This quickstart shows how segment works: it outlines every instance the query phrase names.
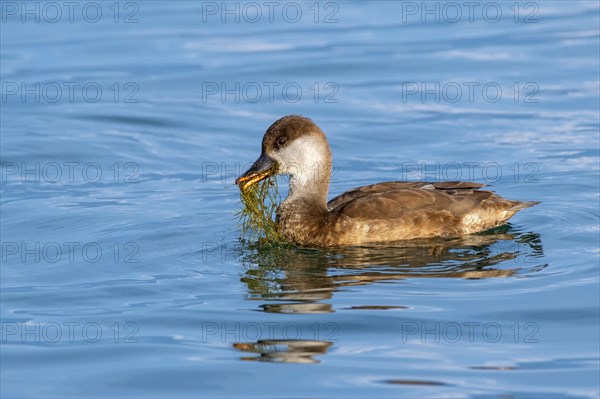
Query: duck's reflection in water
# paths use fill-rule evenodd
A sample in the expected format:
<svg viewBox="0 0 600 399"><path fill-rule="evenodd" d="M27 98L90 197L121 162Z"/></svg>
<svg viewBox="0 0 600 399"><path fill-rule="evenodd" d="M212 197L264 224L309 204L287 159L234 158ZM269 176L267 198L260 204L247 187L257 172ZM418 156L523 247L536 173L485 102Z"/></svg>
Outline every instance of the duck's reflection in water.
<svg viewBox="0 0 600 399"><path fill-rule="evenodd" d="M242 280L248 287L248 299L267 302L258 306L265 312L291 314L334 313L332 305L323 301L332 298L334 292L344 287L419 278L450 278L473 279L498 278L531 274L546 267L540 263L543 253L539 234L530 232L518 232L507 225L486 233L453 239L441 239L404 242L395 245L325 249L310 249L286 246L240 247L241 262L247 268ZM262 353L256 360L299 361L312 361L311 355L326 352L331 342L295 340L270 340L235 344L236 348L244 351ZM407 307L394 303L374 307L380 309L401 309ZM358 305L354 309L373 309L373 305Z"/></svg>
<svg viewBox="0 0 600 399"><path fill-rule="evenodd" d="M241 351L260 354L260 356L255 356L241 357L240 360L249 361L263 361L274 362L297 363L319 363L319 360L312 357L316 355L325 354L332 343L328 341L300 340L280 339L282 340L260 340L254 343L235 343L233 347Z"/></svg>
<svg viewBox="0 0 600 399"><path fill-rule="evenodd" d="M248 287L249 299L270 301L260 306L264 311L279 313L332 313L331 305L319 301L331 298L334 292L342 287L368 284L379 281L391 281L410 278L452 278L475 279L506 277L534 272L540 268L539 259L543 254L539 234L512 232L509 225L488 233L452 239L402 242L396 246L366 247L355 247L332 249L311 249L281 246L257 247L241 247L241 262L247 269L242 280ZM294 301L289 303L276 303L280 301Z"/></svg>

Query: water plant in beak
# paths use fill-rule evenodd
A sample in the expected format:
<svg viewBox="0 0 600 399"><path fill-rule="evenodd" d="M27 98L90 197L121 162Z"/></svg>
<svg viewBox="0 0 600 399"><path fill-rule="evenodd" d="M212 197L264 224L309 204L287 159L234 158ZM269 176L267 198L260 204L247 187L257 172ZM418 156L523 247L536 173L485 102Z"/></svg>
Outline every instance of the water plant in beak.
<svg viewBox="0 0 600 399"><path fill-rule="evenodd" d="M243 209L237 213L241 226L241 235L243 239L253 242L264 243L275 243L285 241L279 233L277 229L277 225L274 219L277 206L281 199L279 195L276 176L276 163L266 155L261 154L261 156L243 175L236 179L236 183L240 189L240 198L243 205Z"/></svg>

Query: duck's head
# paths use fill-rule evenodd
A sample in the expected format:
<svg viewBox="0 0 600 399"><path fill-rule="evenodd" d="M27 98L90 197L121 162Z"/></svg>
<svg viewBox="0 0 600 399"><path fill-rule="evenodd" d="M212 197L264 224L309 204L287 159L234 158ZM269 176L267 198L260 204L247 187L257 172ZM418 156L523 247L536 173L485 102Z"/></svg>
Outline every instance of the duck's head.
<svg viewBox="0 0 600 399"><path fill-rule="evenodd" d="M290 115L282 118L273 123L267 130L263 138L261 155L251 167L235 181L242 190L272 175L279 174L290 175L290 191L315 191L322 186L327 190L331 171L331 153L326 137L319 127L306 117L295 115Z"/></svg>

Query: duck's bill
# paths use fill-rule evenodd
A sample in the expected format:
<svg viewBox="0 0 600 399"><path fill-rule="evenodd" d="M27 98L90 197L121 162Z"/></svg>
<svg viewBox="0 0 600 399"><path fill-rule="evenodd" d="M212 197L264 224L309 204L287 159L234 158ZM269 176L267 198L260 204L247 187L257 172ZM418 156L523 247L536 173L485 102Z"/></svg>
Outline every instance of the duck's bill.
<svg viewBox="0 0 600 399"><path fill-rule="evenodd" d="M276 163L269 157L263 153L259 158L246 172L236 179L235 183L237 184L242 191L255 184L275 174L276 172Z"/></svg>

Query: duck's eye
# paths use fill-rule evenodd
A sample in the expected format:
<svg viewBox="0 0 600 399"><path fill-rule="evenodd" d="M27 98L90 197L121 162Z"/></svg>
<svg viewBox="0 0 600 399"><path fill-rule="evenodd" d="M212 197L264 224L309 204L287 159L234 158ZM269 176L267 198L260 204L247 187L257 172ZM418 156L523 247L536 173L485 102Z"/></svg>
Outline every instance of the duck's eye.
<svg viewBox="0 0 600 399"><path fill-rule="evenodd" d="M284 137L279 137L277 140L276 144L276 148L278 148L286 143L287 139Z"/></svg>

